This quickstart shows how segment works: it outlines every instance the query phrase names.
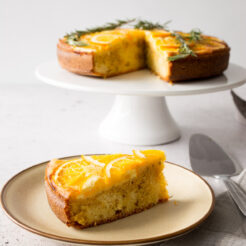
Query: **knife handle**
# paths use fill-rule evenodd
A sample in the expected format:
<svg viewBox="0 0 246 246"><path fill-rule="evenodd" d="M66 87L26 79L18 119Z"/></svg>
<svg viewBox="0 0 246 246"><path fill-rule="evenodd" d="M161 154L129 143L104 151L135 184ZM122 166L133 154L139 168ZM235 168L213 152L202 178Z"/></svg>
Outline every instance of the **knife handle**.
<svg viewBox="0 0 246 246"><path fill-rule="evenodd" d="M227 179L223 179L224 183L226 186L231 196L237 205L239 209L240 209L244 216L246 216L246 192L235 182L231 179L229 178L225 178Z"/></svg>

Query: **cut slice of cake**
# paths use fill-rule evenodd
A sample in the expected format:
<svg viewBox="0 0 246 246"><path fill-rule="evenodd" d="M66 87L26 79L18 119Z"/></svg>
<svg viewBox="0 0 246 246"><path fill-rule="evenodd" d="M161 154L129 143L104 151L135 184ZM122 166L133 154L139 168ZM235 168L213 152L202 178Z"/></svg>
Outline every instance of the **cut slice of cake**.
<svg viewBox="0 0 246 246"><path fill-rule="evenodd" d="M58 218L69 226L84 228L94 226L112 221L140 212L168 199L168 193L166 187L166 183L163 172L165 157L164 152L159 150L146 150L144 151L133 151L133 155L121 154L82 156L78 158L70 160L53 160L47 164L45 179L45 185L48 200L51 208Z"/></svg>

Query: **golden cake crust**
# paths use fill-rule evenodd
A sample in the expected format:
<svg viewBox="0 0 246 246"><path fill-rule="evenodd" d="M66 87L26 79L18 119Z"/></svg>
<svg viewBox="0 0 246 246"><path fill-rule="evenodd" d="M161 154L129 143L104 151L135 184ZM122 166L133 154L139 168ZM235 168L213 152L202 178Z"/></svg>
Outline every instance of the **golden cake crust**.
<svg viewBox="0 0 246 246"><path fill-rule="evenodd" d="M61 67L71 72L82 75L87 75L101 77L103 76L94 72L94 65L93 61L94 57L93 56L93 52L79 51L75 51L71 46L64 42L64 40L60 39L57 45L57 55L59 63Z"/></svg>
<svg viewBox="0 0 246 246"><path fill-rule="evenodd" d="M195 58L194 56L190 56L186 58L177 60L170 63L170 76L161 79L174 82L206 78L214 76L219 75L225 70L227 69L229 61L229 52L230 50L227 44L224 49L216 50L210 53L204 54L198 54Z"/></svg>
<svg viewBox="0 0 246 246"><path fill-rule="evenodd" d="M58 190L57 186L56 186L53 181L52 183L51 176L54 172L57 166L57 162L53 160L48 163L45 172L45 188L48 201L51 208L58 218L62 221L68 225L70 224L69 211L69 194L67 193L63 193L63 190Z"/></svg>

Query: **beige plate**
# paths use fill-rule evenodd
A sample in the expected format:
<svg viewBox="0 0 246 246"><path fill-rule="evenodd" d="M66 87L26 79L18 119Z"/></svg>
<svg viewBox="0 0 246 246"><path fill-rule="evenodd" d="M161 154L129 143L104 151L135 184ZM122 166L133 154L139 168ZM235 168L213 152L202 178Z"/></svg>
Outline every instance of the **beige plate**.
<svg viewBox="0 0 246 246"><path fill-rule="evenodd" d="M82 230L67 227L55 216L49 207L46 197L44 186L44 174L46 163L42 163L31 167L19 173L9 180L3 188L1 195L1 202L3 208L12 221L23 228L39 235L53 239L74 243L114 245L125 244L131 245L153 243L173 238L190 231L202 223L209 215L212 211L214 206L214 195L212 190L208 184L201 177L189 170L175 164L166 162L165 175L168 182L168 188L171 198L168 202L163 203L143 212L128 217L120 220L99 226Z"/></svg>

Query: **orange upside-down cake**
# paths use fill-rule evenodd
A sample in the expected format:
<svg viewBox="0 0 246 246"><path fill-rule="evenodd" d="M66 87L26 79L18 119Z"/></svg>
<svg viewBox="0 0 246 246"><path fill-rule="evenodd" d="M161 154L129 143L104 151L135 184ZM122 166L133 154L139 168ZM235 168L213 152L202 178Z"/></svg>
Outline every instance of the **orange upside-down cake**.
<svg viewBox="0 0 246 246"><path fill-rule="evenodd" d="M146 22L140 22L132 28L122 28L121 23L115 26L113 24L99 28L89 29L85 31L78 31L67 35L60 39L57 46L58 61L62 67L71 72L83 75L87 75L101 77L109 77L138 70L146 67L165 81L170 81L175 82L209 77L221 74L228 67L230 49L225 42L215 37L203 35L199 30L193 30L188 33L168 30L163 26Z"/></svg>

